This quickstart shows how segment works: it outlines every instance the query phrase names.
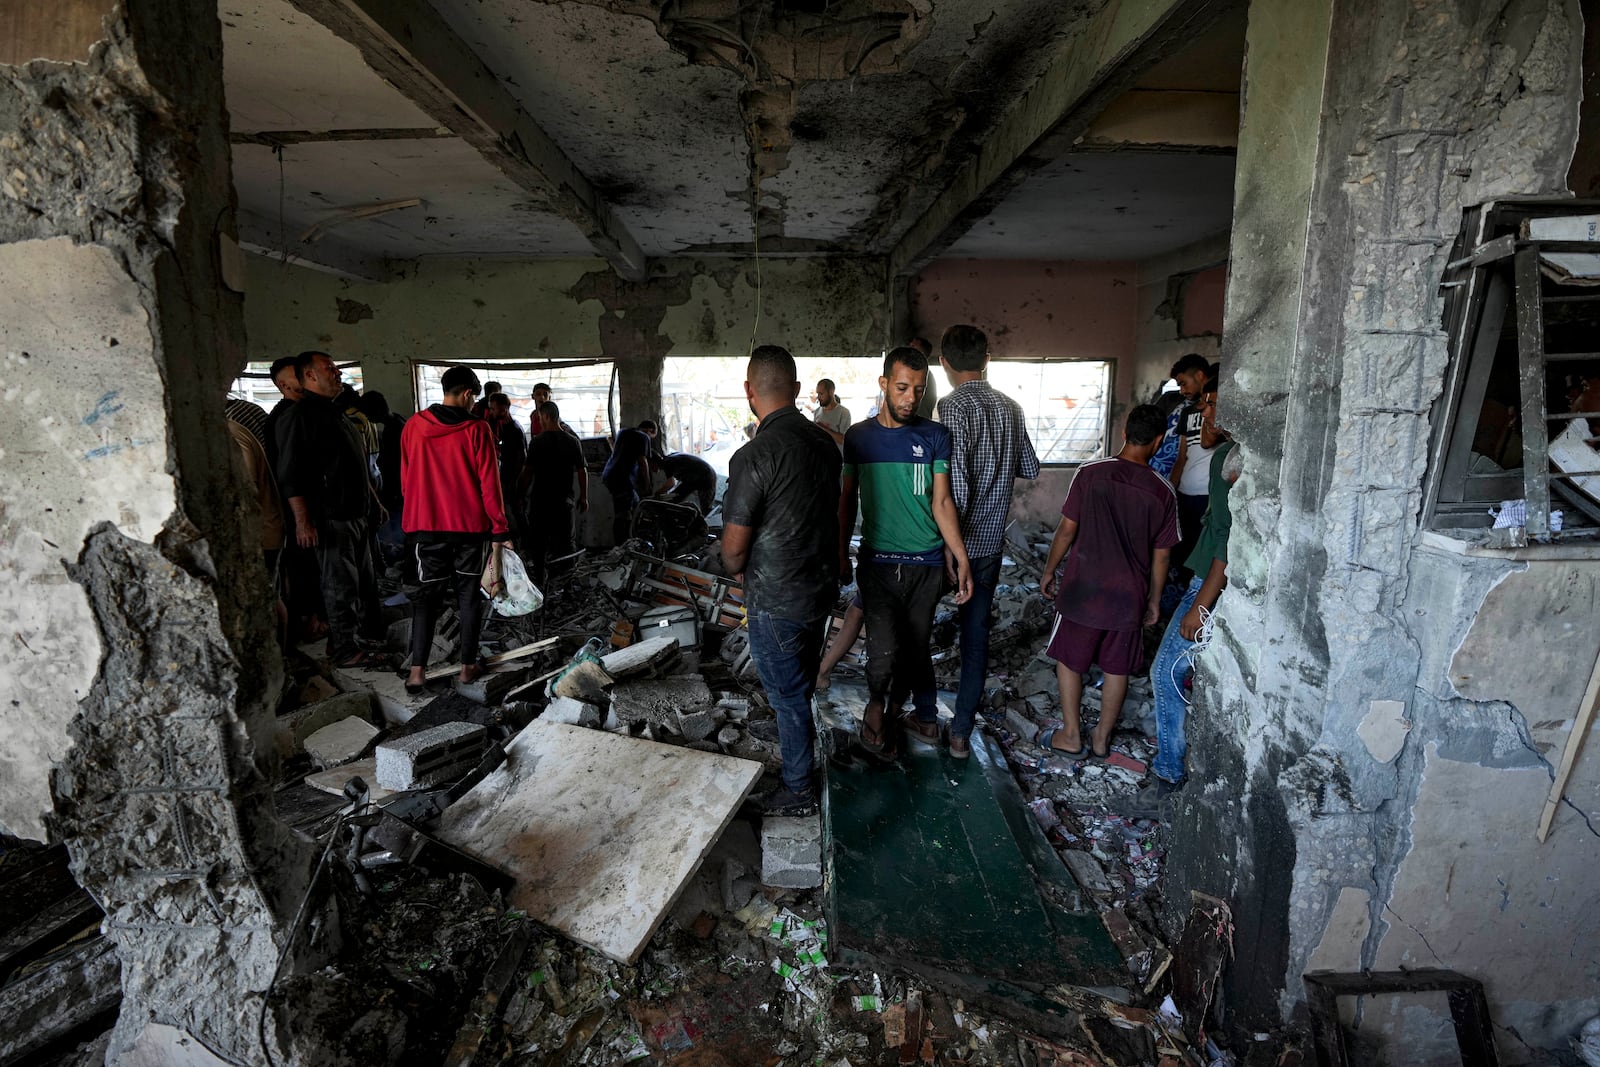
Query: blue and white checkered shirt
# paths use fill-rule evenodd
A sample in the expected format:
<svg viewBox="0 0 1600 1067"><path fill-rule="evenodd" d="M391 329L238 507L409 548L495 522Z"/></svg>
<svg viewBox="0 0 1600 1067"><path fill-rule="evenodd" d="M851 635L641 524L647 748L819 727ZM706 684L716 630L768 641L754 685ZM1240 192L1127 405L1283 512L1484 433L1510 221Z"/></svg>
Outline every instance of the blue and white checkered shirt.
<svg viewBox="0 0 1600 1067"><path fill-rule="evenodd" d="M1029 437L1021 407L1013 399L994 389L986 380L966 382L938 401L938 419L954 437L951 470L952 489L967 555L973 559L1000 553L1011 502L1014 478L1037 478L1041 467Z"/></svg>

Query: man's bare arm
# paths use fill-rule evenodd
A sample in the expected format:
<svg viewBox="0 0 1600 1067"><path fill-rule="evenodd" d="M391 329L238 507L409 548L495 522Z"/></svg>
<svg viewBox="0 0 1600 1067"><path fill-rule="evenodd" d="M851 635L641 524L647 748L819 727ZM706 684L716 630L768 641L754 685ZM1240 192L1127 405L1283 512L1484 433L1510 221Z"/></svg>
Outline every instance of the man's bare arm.
<svg viewBox="0 0 1600 1067"><path fill-rule="evenodd" d="M1157 548L1153 553L1152 559L1147 606L1144 618L1144 625L1154 625L1158 619L1161 593L1166 581L1170 564L1170 549Z"/></svg>
<svg viewBox="0 0 1600 1067"><path fill-rule="evenodd" d="M1054 597L1057 581L1057 571L1061 562L1074 541L1078 528L1078 522L1063 516L1054 535L1045 566L1041 586L1041 593L1046 597Z"/></svg>
<svg viewBox="0 0 1600 1067"><path fill-rule="evenodd" d="M749 561L750 550L753 539L752 527L734 524L724 524L721 540L722 558L725 570L731 575L741 575Z"/></svg>
<svg viewBox="0 0 1600 1067"><path fill-rule="evenodd" d="M956 573L956 603L964 603L972 594L972 574L960 530L960 521L951 491L949 473L935 473L933 480L933 514L947 551L954 557Z"/></svg>

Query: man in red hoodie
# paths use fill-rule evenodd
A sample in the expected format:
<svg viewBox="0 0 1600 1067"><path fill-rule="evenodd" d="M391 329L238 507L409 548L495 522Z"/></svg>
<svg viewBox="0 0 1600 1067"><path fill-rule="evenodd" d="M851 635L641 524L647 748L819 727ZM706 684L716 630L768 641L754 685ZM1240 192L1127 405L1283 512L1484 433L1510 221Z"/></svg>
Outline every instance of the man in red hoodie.
<svg viewBox="0 0 1600 1067"><path fill-rule="evenodd" d="M473 682L481 673L479 646L485 603L479 587L492 544L495 566L492 572L498 584L500 548L510 535L499 475L497 443L489 424L471 412L481 384L471 368L456 366L442 375L443 400L406 422L401 438L402 523L411 578L405 589L412 605L411 656L407 692L421 692L438 613L447 589L456 590L461 624L461 682Z"/></svg>

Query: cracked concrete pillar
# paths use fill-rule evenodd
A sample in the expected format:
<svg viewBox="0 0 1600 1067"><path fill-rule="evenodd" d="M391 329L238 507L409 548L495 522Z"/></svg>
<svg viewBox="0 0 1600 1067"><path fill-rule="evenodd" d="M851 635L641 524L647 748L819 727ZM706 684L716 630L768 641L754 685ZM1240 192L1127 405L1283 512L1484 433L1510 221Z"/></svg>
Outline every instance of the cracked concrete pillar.
<svg viewBox="0 0 1600 1067"><path fill-rule="evenodd" d="M11 833L64 840L79 881L99 900L122 962L124 1007L110 1051L113 1063L152 1019L182 1027L238 1062L260 1062L256 1015L309 866L309 845L277 821L271 811L273 714L281 680L265 573L247 522L222 412L225 389L244 362L239 280L217 9L208 0L83 0L70 4L25 0L9 16L14 33L0 45L0 525L0 623L10 636L0 647L0 713L8 743L0 751L0 827Z"/></svg>
<svg viewBox="0 0 1600 1067"><path fill-rule="evenodd" d="M1481 790L1478 810L1443 816L1423 785L1425 762L1443 746L1459 762L1529 771L1536 756L1505 747L1491 718L1431 704L1417 695L1444 682L1427 675L1423 646L1448 633L1449 608L1417 586L1419 517L1433 403L1443 386L1447 355L1440 276L1466 206L1513 195L1561 195L1577 131L1582 25L1575 0L1517 0L1484 8L1441 0L1251 0L1219 416L1241 441L1246 472L1233 493L1228 589L1218 604L1216 636L1201 659L1189 729L1189 781L1174 819L1167 899L1173 926L1182 921L1190 888L1229 898L1238 926L1227 994L1229 1019L1241 1029L1264 1029L1302 1010L1301 974L1318 959L1377 969L1420 961L1383 948L1390 931L1410 922L1422 944L1434 915L1395 916L1397 869L1423 860L1438 882L1461 845L1438 831L1453 818L1484 827L1503 820L1504 791ZM1410 735L1379 760L1360 734L1377 707L1408 707ZM1508 1013L1530 977L1507 963L1484 974L1496 1013ZM1451 588L1470 573L1466 559L1429 563L1433 591ZM1494 901L1452 902L1488 926ZM1475 968L1467 952L1426 958L1427 964ZM1537 1020L1539 1005L1515 1005Z"/></svg>

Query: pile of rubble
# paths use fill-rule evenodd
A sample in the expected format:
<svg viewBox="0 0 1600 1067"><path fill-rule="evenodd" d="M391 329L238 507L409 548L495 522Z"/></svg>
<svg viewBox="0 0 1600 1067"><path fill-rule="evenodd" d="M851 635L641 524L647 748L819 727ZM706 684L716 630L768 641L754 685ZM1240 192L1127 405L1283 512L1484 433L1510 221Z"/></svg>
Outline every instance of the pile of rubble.
<svg viewBox="0 0 1600 1067"><path fill-rule="evenodd" d="M281 1058L334 1065L437 1062L454 1066L663 1063L826 1065L949 1063L1019 1067L1217 1063L1170 1013L1150 1009L1174 963L1154 920L1162 854L1160 826L1116 813L1143 775L1153 747L1138 729L1118 733L1108 761L1074 761L1035 747L1033 737L1059 716L1053 665L1040 657L1051 609L1038 590L1046 530L1013 529L996 600L985 727L1001 745L1043 831L1100 914L1129 967L1128 991L1111 997L1065 987L1048 992L1078 1029L1046 1039L908 975L841 970L831 965L821 892L824 846L820 820L764 818L742 801L759 774L751 771L714 811L695 808L705 797L658 792L653 801L687 826L703 814L705 849L679 861L684 880L663 882L662 912L639 931L637 952L603 951L556 917L537 922L522 905L516 852L489 860L477 843L450 837L449 821L485 792L522 788L507 762L567 730L605 745L656 745L755 762L769 785L779 768L776 723L755 678L742 628L742 590L709 555L678 562L655 560L632 545L582 559L547 592L543 610L520 618L491 618L484 633L487 674L469 686L453 680L453 619L441 622L432 692L408 694L399 675L334 670L310 647L293 654L277 734L283 782L276 796L280 817L328 846L328 874L307 893L333 905L344 949L336 962L315 973L286 976L270 992L292 1022L272 1036ZM959 666L953 605L945 604L934 632L941 685L953 690ZM636 794L657 788L626 762L601 765L592 778L596 795L613 779ZM1149 708L1149 689L1135 682L1123 720L1137 726ZM574 841L566 852L622 849L602 826L596 843ZM393 618L389 640L399 656L410 638L406 619ZM837 668L845 676L860 670L860 647ZM391 597L387 610L402 614L404 597Z"/></svg>

